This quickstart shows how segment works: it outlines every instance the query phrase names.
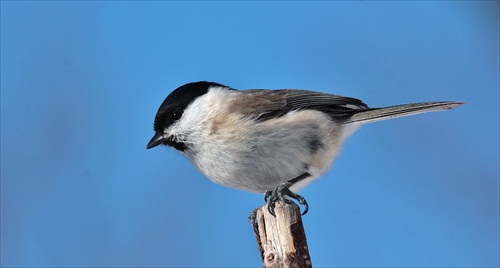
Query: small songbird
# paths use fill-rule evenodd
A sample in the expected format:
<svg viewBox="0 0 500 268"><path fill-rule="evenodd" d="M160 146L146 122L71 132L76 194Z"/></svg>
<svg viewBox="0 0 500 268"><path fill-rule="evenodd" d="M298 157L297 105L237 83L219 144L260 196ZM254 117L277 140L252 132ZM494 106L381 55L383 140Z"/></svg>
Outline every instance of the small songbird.
<svg viewBox="0 0 500 268"><path fill-rule="evenodd" d="M342 143L363 124L426 112L453 109L464 102L428 102L398 105L382 108L370 108L360 100L353 98L305 90L286 89L280 90L237 90L218 83L202 81L186 84L174 90L163 102L159 108L154 121L155 134L147 145L148 149L163 144L174 148L184 154L200 172L214 182L221 185L257 193L264 193L269 211L274 215L274 203L279 200L290 202L289 198L295 199L305 206L303 214L307 213L308 207L306 200L296 193L302 188L320 177L330 166L339 153Z"/></svg>

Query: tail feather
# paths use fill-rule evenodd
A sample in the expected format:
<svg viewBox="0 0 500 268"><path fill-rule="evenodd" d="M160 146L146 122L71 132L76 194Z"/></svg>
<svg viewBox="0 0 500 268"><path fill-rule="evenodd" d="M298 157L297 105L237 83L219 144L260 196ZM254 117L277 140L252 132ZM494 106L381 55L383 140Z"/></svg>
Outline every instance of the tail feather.
<svg viewBox="0 0 500 268"><path fill-rule="evenodd" d="M431 102L408 104L387 107L381 108L374 108L360 111L352 116L346 123L355 123L362 124L380 121L389 119L411 115L421 113L436 111L448 110L464 104L464 102L458 102L449 101L445 102Z"/></svg>

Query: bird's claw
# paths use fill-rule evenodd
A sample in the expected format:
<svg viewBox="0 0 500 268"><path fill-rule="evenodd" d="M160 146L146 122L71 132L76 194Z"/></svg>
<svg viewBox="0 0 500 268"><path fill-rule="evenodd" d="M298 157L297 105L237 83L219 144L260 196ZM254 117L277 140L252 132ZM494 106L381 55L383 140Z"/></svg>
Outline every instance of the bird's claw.
<svg viewBox="0 0 500 268"><path fill-rule="evenodd" d="M271 191L266 191L264 199L267 204L268 210L271 215L276 216L274 211L275 203L279 200L289 204L293 202L286 197L287 196L298 201L300 205L304 205L304 210L301 215L305 215L308 212L309 208L308 204L305 198L293 192L289 189L290 183L287 182L276 187L276 189Z"/></svg>

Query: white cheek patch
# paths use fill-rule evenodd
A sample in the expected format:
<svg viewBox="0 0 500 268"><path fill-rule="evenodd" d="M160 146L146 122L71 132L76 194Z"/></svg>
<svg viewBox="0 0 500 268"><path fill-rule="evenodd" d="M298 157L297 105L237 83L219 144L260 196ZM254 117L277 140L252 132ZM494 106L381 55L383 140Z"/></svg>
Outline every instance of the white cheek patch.
<svg viewBox="0 0 500 268"><path fill-rule="evenodd" d="M181 118L169 127L169 129L165 131L170 135L176 136L181 141L192 142L198 139L205 134L210 127L209 119L212 114L220 112L220 105L218 105L227 93L226 89L218 87L210 89L208 93L197 98L186 107Z"/></svg>

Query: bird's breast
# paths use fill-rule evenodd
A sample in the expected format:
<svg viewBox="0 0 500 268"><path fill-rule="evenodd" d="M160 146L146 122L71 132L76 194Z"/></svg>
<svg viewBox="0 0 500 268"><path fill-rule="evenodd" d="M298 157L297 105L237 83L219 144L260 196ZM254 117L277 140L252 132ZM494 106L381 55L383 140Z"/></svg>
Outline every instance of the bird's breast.
<svg viewBox="0 0 500 268"><path fill-rule="evenodd" d="M337 126L322 113L314 111L297 111L278 118L259 122L235 113L227 115L224 119L215 117L210 119L204 132L197 138L197 142L185 153L200 172L213 181L224 186L255 192L263 192L274 189L277 185L294 178L308 171L312 168L321 173L326 170L338 151L338 147L335 142L339 137Z"/></svg>

